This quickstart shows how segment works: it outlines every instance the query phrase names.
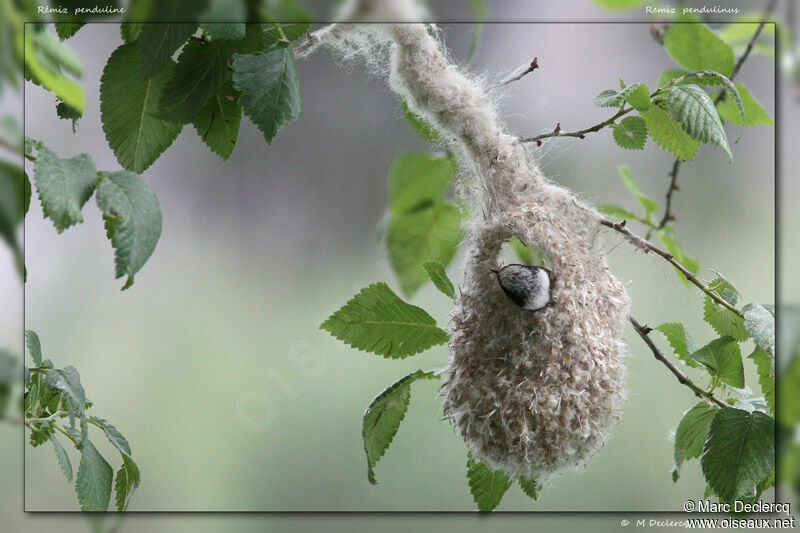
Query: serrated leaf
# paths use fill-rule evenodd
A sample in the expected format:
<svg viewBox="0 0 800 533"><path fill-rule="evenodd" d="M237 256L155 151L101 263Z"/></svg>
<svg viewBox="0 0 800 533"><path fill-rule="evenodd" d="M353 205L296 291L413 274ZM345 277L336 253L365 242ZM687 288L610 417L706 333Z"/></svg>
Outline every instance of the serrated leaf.
<svg viewBox="0 0 800 533"><path fill-rule="evenodd" d="M432 373L418 370L401 379L386 389L374 398L365 412L362 425L362 435L368 463L368 479L371 484L377 484L374 469L378 461L389 447L406 413L410 400L411 384L418 379L433 379L437 377Z"/></svg>
<svg viewBox="0 0 800 533"><path fill-rule="evenodd" d="M669 84L672 84L673 80L677 81L679 79L690 73L688 71L680 69L669 69L660 73L657 83L657 88L662 88ZM689 83L693 83L696 81L690 81L686 79L676 83L676 85Z"/></svg>
<svg viewBox="0 0 800 533"><path fill-rule="evenodd" d="M412 296L428 279L424 271L419 266L426 261L434 260L448 266L455 255L462 239L461 215L457 207L449 202L437 201L423 208L405 213L392 215L386 239L391 267L397 278L405 295Z"/></svg>
<svg viewBox="0 0 800 533"><path fill-rule="evenodd" d="M625 117L618 125L612 129L612 134L614 139L619 146L624 149L635 150L639 150L643 149L648 135L646 125L644 121L641 117Z"/></svg>
<svg viewBox="0 0 800 533"><path fill-rule="evenodd" d="M124 43L129 43L137 40L145 24L140 22L126 22L120 24L120 36Z"/></svg>
<svg viewBox="0 0 800 533"><path fill-rule="evenodd" d="M611 217L624 220L641 220L638 216L627 210L615 204L604 204L595 207L602 214Z"/></svg>
<svg viewBox="0 0 800 533"><path fill-rule="evenodd" d="M198 24L190 23L149 23L139 27L128 28L130 30L139 32L136 42L136 54L138 66L138 71L142 78L148 78L158 73L172 62L172 57L176 52L196 30Z"/></svg>
<svg viewBox="0 0 800 533"><path fill-rule="evenodd" d="M699 363L691 358L691 354L697 351L699 348L685 330L684 325L678 322L673 322L669 323L664 323L654 328L664 335L677 356L681 360L688 365L697 368L701 367Z"/></svg>
<svg viewBox="0 0 800 533"><path fill-rule="evenodd" d="M677 480L680 468L684 461L701 456L710 423L719 410L704 402L700 402L685 412L679 424L675 435L674 450L675 465L673 471L673 480Z"/></svg>
<svg viewBox="0 0 800 533"><path fill-rule="evenodd" d="M28 441L30 445L34 448L40 446L49 440L52 436L53 430L48 427L45 423L41 429L31 428L31 433Z"/></svg>
<svg viewBox="0 0 800 533"><path fill-rule="evenodd" d="M675 237L673 226L669 225L657 232L660 240L669 253L674 257L676 261L683 265L686 269L695 274L699 273L699 263L695 260L687 255L682 248ZM681 281L688 286L690 283L686 278L684 274L676 268L674 271Z"/></svg>
<svg viewBox="0 0 800 533"><path fill-rule="evenodd" d="M761 125L774 126L774 122L758 100L752 94L748 88L742 83L736 83L735 86L741 98L745 118L743 122L741 112L738 108L735 98L727 97L717 104L717 109L722 117L731 122L740 126L749 127Z"/></svg>
<svg viewBox="0 0 800 533"><path fill-rule="evenodd" d="M86 23L84 22L58 22L54 24L56 33L61 40L66 40L74 36L77 31L81 29Z"/></svg>
<svg viewBox="0 0 800 533"><path fill-rule="evenodd" d="M774 419L760 412L748 413L742 410L726 407L719 411L711 421L701 460L702 469L705 479L722 501L729 502L749 493L775 469L775 450L774 446L775 430Z"/></svg>
<svg viewBox="0 0 800 533"><path fill-rule="evenodd" d="M290 122L300 117L302 108L293 52L290 48L279 48L263 54L243 55L235 54L233 62L233 77L235 88L243 93L240 102L245 113L261 130L269 145L277 133Z"/></svg>
<svg viewBox="0 0 800 533"><path fill-rule="evenodd" d="M76 130L77 121L81 118L82 114L65 103L59 101L56 105L56 110L57 116L61 119L68 120L72 120L72 128L73 134Z"/></svg>
<svg viewBox="0 0 800 533"><path fill-rule="evenodd" d="M721 305L716 303L711 297L705 296L704 304L703 308L704 312L704 320L721 336L730 336L739 341L745 341L749 336L749 334L744 326L743 318L732 311Z"/></svg>
<svg viewBox="0 0 800 533"><path fill-rule="evenodd" d="M245 36L246 25L243 23L224 23L206 22L201 24L201 27L207 36L213 39L236 40L243 39Z"/></svg>
<svg viewBox="0 0 800 533"><path fill-rule="evenodd" d="M520 476L518 480L520 486L524 493L529 497L535 501L538 501L539 496L539 492L542 488L541 483L537 482L534 478L526 476Z"/></svg>
<svg viewBox="0 0 800 533"><path fill-rule="evenodd" d="M118 431L116 427L103 418L95 416L91 416L90 419L99 424L110 443L121 453L125 455L131 455L131 449L129 443L122 434Z"/></svg>
<svg viewBox="0 0 800 533"><path fill-rule="evenodd" d="M712 290L726 301L732 305L736 305L740 294L738 290L730 279L720 272L712 268L708 269L718 276L708 285Z"/></svg>
<svg viewBox="0 0 800 533"><path fill-rule="evenodd" d="M646 109L649 104L649 92L646 85L640 83L636 83L623 88L620 91L608 90L603 91L595 97L594 102L596 106L603 107L619 107L623 105L625 101L633 97L636 105L629 101L634 108L639 109L639 107Z"/></svg>
<svg viewBox="0 0 800 533"><path fill-rule="evenodd" d="M236 145L241 119L241 108L237 102L238 94L230 83L211 98L201 112L192 122L198 134L207 146L224 160L228 159Z"/></svg>
<svg viewBox="0 0 800 533"><path fill-rule="evenodd" d="M647 216L649 219L650 214L658 211L659 207L658 202L647 196L640 189L637 182L630 169L627 165L622 165L617 168L622 181L627 190L636 197L640 204L644 209Z"/></svg>
<svg viewBox="0 0 800 533"><path fill-rule="evenodd" d="M145 80L139 79L138 68L136 62L136 44L130 43L118 47L111 55L103 71L100 88L101 108L101 120L106 139L120 164L126 169L138 173L143 172L170 146L182 129L182 125L158 118L158 104L165 84L173 74L175 67L171 61L156 74Z"/></svg>
<svg viewBox="0 0 800 533"><path fill-rule="evenodd" d="M699 85L717 85L725 87L726 92L726 96L731 96L735 104L735 108L738 113L740 122L746 119L746 110L740 93L736 85L727 77L715 71L704 70L687 74L686 80L693 83L695 82Z"/></svg>
<svg viewBox="0 0 800 533"><path fill-rule="evenodd" d="M162 218L159 203L155 194L139 175L127 171L101 172L102 178L97 188L97 204L103 214L107 235L115 250L116 279L126 275L128 279L122 290L128 289L133 283L134 276L142 267L153 252L160 237L162 226Z"/></svg>
<svg viewBox="0 0 800 533"><path fill-rule="evenodd" d="M510 486L512 481L507 474L501 470L493 471L481 461L470 454L467 463L467 476L469 483L470 491L476 504L481 512L489 512L495 509Z"/></svg>
<svg viewBox="0 0 800 533"><path fill-rule="evenodd" d="M86 401L85 392L81 384L78 371L73 366L67 366L61 369L53 369L47 373L44 383L47 388L59 392L66 401L65 403L68 411L71 417L82 417L84 413Z"/></svg>
<svg viewBox="0 0 800 533"><path fill-rule="evenodd" d="M744 327L758 346L771 354L775 354L775 317L763 304L751 303L743 307L742 310L744 317Z"/></svg>
<svg viewBox="0 0 800 533"><path fill-rule="evenodd" d="M384 283L380 282L364 288L341 308L329 317L320 327L338 339L357 349L394 359L407 357L448 341L448 333L437 326L434 319L422 309L404 302Z"/></svg>
<svg viewBox="0 0 800 533"><path fill-rule="evenodd" d="M230 42L221 40L206 43L201 41L190 41L182 50L172 75L165 83L158 104L159 114L162 118L183 124L189 123L200 114L207 102L231 80L231 72L229 68L229 61L234 48Z"/></svg>
<svg viewBox="0 0 800 533"><path fill-rule="evenodd" d="M69 159L61 159L42 145L38 151L34 167L34 179L45 217L50 218L59 233L71 226L84 220L81 209L91 196L95 188L97 176L93 160L86 154L81 154Z"/></svg>
<svg viewBox="0 0 800 533"><path fill-rule="evenodd" d="M684 130L693 138L704 143L719 145L728 155L732 160L732 155L722 123L713 103L707 93L697 85L690 84L673 87L666 97L667 109L671 118L680 124Z"/></svg>
<svg viewBox="0 0 800 533"><path fill-rule="evenodd" d="M41 344L38 336L34 330L25 330L25 337L26 345L36 368L42 364L42 359Z"/></svg>
<svg viewBox="0 0 800 533"><path fill-rule="evenodd" d="M770 413L774 415L775 411L775 376L774 359L763 349L757 346L752 353L747 357L756 364L759 385Z"/></svg>
<svg viewBox="0 0 800 533"><path fill-rule="evenodd" d="M116 475L115 486L115 499L117 511L121 512L126 511L128 507L133 494L140 484L140 473L138 467L131 457L123 454L122 456L123 464Z"/></svg>
<svg viewBox="0 0 800 533"><path fill-rule="evenodd" d="M452 283L446 273L445 267L440 261L427 261L422 263L422 267L426 272L438 290L447 296L452 299L455 298L455 289Z"/></svg>
<svg viewBox="0 0 800 533"><path fill-rule="evenodd" d="M53 434L53 436L49 439L52 441L59 465L68 482L71 482L73 477L73 471L71 463L66 451Z"/></svg>
<svg viewBox="0 0 800 533"><path fill-rule="evenodd" d="M694 158L697 152L700 142L694 139L685 132L679 124L672 120L667 112L656 105L651 105L647 111L641 113L642 118L644 119L650 136L662 149L673 155L682 161L687 161Z"/></svg>
<svg viewBox="0 0 800 533"><path fill-rule="evenodd" d="M736 388L743 388L745 384L742 357L738 342L729 336L725 336L714 340L693 353L689 357L705 366L711 374L717 376L724 382Z"/></svg>
<svg viewBox="0 0 800 533"><path fill-rule="evenodd" d="M394 162L390 171L389 184L389 192L391 209L393 213L402 213L418 209L425 204L440 200L451 186L455 176L455 169L450 159L445 157L435 157L426 153L405 153L398 157Z"/></svg>
<svg viewBox="0 0 800 533"><path fill-rule="evenodd" d="M691 71L704 70L713 70L729 77L732 72L734 65L734 54L732 48L703 24L687 23L671 24L664 36L664 47L675 62Z"/></svg>
<svg viewBox="0 0 800 533"><path fill-rule="evenodd" d="M107 511L110 498L112 481L114 473L111 467L87 438L81 448L81 458L76 479L76 490L82 511Z"/></svg>

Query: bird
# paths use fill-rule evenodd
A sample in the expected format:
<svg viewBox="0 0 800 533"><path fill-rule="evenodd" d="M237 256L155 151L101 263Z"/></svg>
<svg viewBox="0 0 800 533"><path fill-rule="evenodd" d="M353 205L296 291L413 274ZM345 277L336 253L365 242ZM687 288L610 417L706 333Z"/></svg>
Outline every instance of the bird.
<svg viewBox="0 0 800 533"><path fill-rule="evenodd" d="M542 267L517 264L510 264L499 269L490 269L497 277L500 287L508 298L514 303L523 309L534 312L538 311L546 307L551 303L551 288L553 283L554 275L552 271Z"/></svg>

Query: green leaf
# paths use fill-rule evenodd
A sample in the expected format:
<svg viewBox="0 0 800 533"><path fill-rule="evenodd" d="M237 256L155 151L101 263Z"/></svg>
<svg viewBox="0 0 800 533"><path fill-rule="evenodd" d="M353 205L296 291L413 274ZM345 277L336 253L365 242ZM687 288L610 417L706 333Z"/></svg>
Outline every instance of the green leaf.
<svg viewBox="0 0 800 533"><path fill-rule="evenodd" d="M712 374L717 376L724 382L736 388L743 388L745 384L742 357L738 342L728 336L724 336L713 341L691 354L690 358L704 365Z"/></svg>
<svg viewBox="0 0 800 533"><path fill-rule="evenodd" d="M445 267L441 262L435 261L427 261L421 264L422 266L436 287L441 292L453 300L455 297L455 289L452 283L446 273Z"/></svg>
<svg viewBox="0 0 800 533"><path fill-rule="evenodd" d="M159 203L155 194L139 175L127 171L100 172L102 178L97 187L97 204L103 214L107 235L115 250L116 278L127 275L128 279L122 290L128 289L133 283L134 276L142 267L153 252L160 237L162 226L162 218Z"/></svg>
<svg viewBox="0 0 800 533"><path fill-rule="evenodd" d="M112 481L114 473L111 467L87 438L81 447L81 458L76 479L76 490L80 506L82 511L107 511L110 498Z"/></svg>
<svg viewBox="0 0 800 533"><path fill-rule="evenodd" d="M84 22L58 22L54 24L56 33L61 40L66 40L74 36L77 31L81 29L86 23Z"/></svg>
<svg viewBox="0 0 800 533"><path fill-rule="evenodd" d="M122 454L123 464L116 475L115 486L115 498L117 511L122 512L127 510L130 501L133 494L140 483L140 475L139 468L130 456Z"/></svg>
<svg viewBox="0 0 800 533"><path fill-rule="evenodd" d="M674 450L675 465L673 469L673 480L677 481L680 468L684 461L701 456L710 423L719 410L704 402L700 402L685 412L679 424L675 435Z"/></svg>
<svg viewBox="0 0 800 533"><path fill-rule="evenodd" d="M31 434L29 440L30 445L35 448L43 444L52 438L53 430L45 425L44 429L39 429L31 428Z"/></svg>
<svg viewBox="0 0 800 533"><path fill-rule="evenodd" d="M269 145L277 133L290 122L300 117L302 108L293 52L290 48L279 48L263 54L243 55L237 54L233 56L233 77L235 88L243 93L240 102L246 115L251 118L262 132Z"/></svg>
<svg viewBox="0 0 800 533"><path fill-rule="evenodd" d="M734 53L732 48L703 24L681 23L671 25L664 36L664 46L669 54L676 63L690 70L712 70L730 77L734 66Z"/></svg>
<svg viewBox="0 0 800 533"><path fill-rule="evenodd" d="M84 221L81 209L91 196L95 188L97 175L93 161L87 154L81 154L69 159L61 159L55 154L43 146L39 149L34 168L34 179L45 216L51 219L59 233L72 225Z"/></svg>
<svg viewBox="0 0 800 533"><path fill-rule="evenodd" d="M52 441L59 465L68 482L72 482L73 472L71 463L66 451L53 434L50 439Z"/></svg>
<svg viewBox="0 0 800 533"><path fill-rule="evenodd" d="M222 40L205 43L201 41L190 41L182 50L173 74L164 85L158 104L160 117L183 124L191 123L202 111L207 102L225 86L230 80L229 60L234 49L230 42Z"/></svg>
<svg viewBox="0 0 800 533"><path fill-rule="evenodd" d="M723 306L716 303L710 296L705 296L704 305L704 320L721 336L730 336L739 341L744 341L750 336L745 327L743 318L737 314Z"/></svg>
<svg viewBox="0 0 800 533"><path fill-rule="evenodd" d="M241 109L237 102L238 94L230 83L211 98L199 115L192 122L198 134L207 146L224 160L228 159L236 145L241 118Z"/></svg>
<svg viewBox="0 0 800 533"><path fill-rule="evenodd" d="M775 316L768 308L761 304L755 303L750 303L743 307L742 310L744 317L744 327L753 339L757 346L765 350L770 354L775 354Z"/></svg>
<svg viewBox="0 0 800 533"><path fill-rule="evenodd" d="M81 85L71 78L65 76L65 72L77 77L81 75L80 63L65 45L45 31L26 30L24 38L24 56L26 77L50 91L72 108L82 113L84 109L84 93Z"/></svg>
<svg viewBox="0 0 800 533"><path fill-rule="evenodd" d="M535 501L538 501L539 493L542 488L541 483L537 482L534 478L526 476L520 476L518 480L520 486L524 493L529 497Z"/></svg>
<svg viewBox="0 0 800 533"><path fill-rule="evenodd" d="M693 367L698 368L701 366L695 360L691 358L691 354L697 351L698 347L686 331L683 324L678 322L671 322L659 325L655 329L663 334L680 360Z"/></svg>
<svg viewBox="0 0 800 533"><path fill-rule="evenodd" d="M422 309L402 301L386 284L381 282L364 288L341 308L329 317L320 327L338 339L357 349L394 359L407 357L448 341L448 333L437 326L434 319Z"/></svg>
<svg viewBox="0 0 800 533"><path fill-rule="evenodd" d="M676 239L673 226L669 225L657 232L662 243L669 253L681 264L688 270L696 275L699 271L699 263L685 253L681 246ZM676 268L675 271L681 281L688 286L690 283L682 272Z"/></svg>
<svg viewBox="0 0 800 533"><path fill-rule="evenodd" d="M68 120L72 120L72 128L73 134L76 130L76 125L78 121L81 117L81 113L67 105L66 103L58 101L56 106L56 110L57 116L61 119Z"/></svg>
<svg viewBox="0 0 800 533"><path fill-rule="evenodd" d="M139 35L136 41L136 47L138 62L138 71L143 78L150 78L172 63L172 57L176 52L196 30L198 24L190 23L148 23L139 28ZM130 30L136 31L135 27Z"/></svg>
<svg viewBox="0 0 800 533"><path fill-rule="evenodd" d="M42 364L41 344L38 336L34 330L25 330L25 336L26 346L35 366L38 367Z"/></svg>
<svg viewBox="0 0 800 533"><path fill-rule="evenodd" d="M688 135L679 124L672 120L667 112L656 105L651 105L647 111L641 113L642 118L644 118L649 134L656 144L666 151L682 161L687 161L694 158L697 152L700 143Z"/></svg>
<svg viewBox="0 0 800 533"><path fill-rule="evenodd" d="M629 220L641 220L638 216L627 210L615 204L604 204L596 207L596 208L601 214L618 219Z"/></svg>
<svg viewBox="0 0 800 533"><path fill-rule="evenodd" d="M712 290L726 301L732 305L736 305L738 301L740 294L730 279L720 272L714 269L709 269L718 276L708 285Z"/></svg>
<svg viewBox="0 0 800 533"><path fill-rule="evenodd" d="M616 126L612 130L613 138L620 147L624 149L635 150L639 150L643 149L647 138L647 128L644 120L640 117L626 117Z"/></svg>
<svg viewBox="0 0 800 533"><path fill-rule="evenodd" d="M125 169L138 173L143 172L171 145L182 129L181 125L157 117L158 105L165 84L173 74L175 67L171 61L157 74L150 77L146 80L139 79L136 57L136 44L130 43L118 47L111 55L103 71L100 88L102 126L106 138L118 161Z"/></svg>
<svg viewBox="0 0 800 533"><path fill-rule="evenodd" d="M680 69L670 69L660 73L657 83L657 88L662 88L668 85L672 84L672 82L684 77L690 72ZM676 85L680 85L690 83L697 83L697 81L695 80L684 79L676 83Z"/></svg>
<svg viewBox="0 0 800 533"><path fill-rule="evenodd" d="M398 157L393 164L390 171L389 184L389 194L392 213L401 213L418 210L425 205L441 199L451 186L455 176L455 169L450 159L445 157L437 157L424 153L405 153Z"/></svg>
<svg viewBox="0 0 800 533"><path fill-rule="evenodd" d="M110 443L123 455L131 455L131 449L129 443L122 434L118 431L116 427L103 418L95 416L89 418L100 425Z"/></svg>
<svg viewBox="0 0 800 533"><path fill-rule="evenodd" d="M742 98L736 85L727 77L715 71L704 70L702 71L694 72L687 75L686 79L699 85L716 85L723 86L726 91L726 96L729 95L733 98L740 121L746 120L746 111Z"/></svg>
<svg viewBox="0 0 800 533"><path fill-rule="evenodd" d="M61 369L53 369L47 373L44 384L48 389L60 393L69 414L70 424L74 428L75 419L79 418L83 421L85 417L86 399L84 390L81 384L78 371L73 366L68 366ZM42 394L42 399L46 401L46 396Z"/></svg>
<svg viewBox="0 0 800 533"><path fill-rule="evenodd" d="M25 204L29 197L26 200L25 177L22 167L0 160L0 235L11 248L21 253L20 245L17 230L21 223L26 209Z"/></svg>
<svg viewBox="0 0 800 533"><path fill-rule="evenodd" d="M462 239L461 215L457 207L449 202L439 201L416 211L393 215L389 225L387 236L390 264L400 283L403 293L407 296L413 295L428 279L420 265L426 261L435 260L447 265L453 260Z"/></svg>
<svg viewBox="0 0 800 533"><path fill-rule="evenodd" d="M204 31L206 35L212 39L237 40L245 38L246 26L244 23L219 23L207 22L201 24L201 27Z"/></svg>
<svg viewBox="0 0 800 533"><path fill-rule="evenodd" d="M722 123L713 103L707 93L697 85L683 85L672 88L666 97L667 109L671 118L681 124L682 128L693 138L704 143L719 145L732 160L732 155Z"/></svg>
<svg viewBox="0 0 800 533"><path fill-rule="evenodd" d="M436 130L427 122L422 118L413 113L409 108L406 101L402 98L401 103L404 115L409 123L419 136L428 142L435 143L439 142L440 138Z"/></svg>
<svg viewBox="0 0 800 533"><path fill-rule="evenodd" d="M774 126L773 120L765 110L760 102L755 98L747 87L742 83L736 83L735 86L741 98L745 119L742 121L742 113L738 108L735 98L727 97L731 94L726 92L726 98L721 101L717 104L717 109L722 117L731 122L740 126L749 127L761 125Z"/></svg>
<svg viewBox="0 0 800 533"><path fill-rule="evenodd" d="M467 476L469 483L470 491L476 504L481 512L489 512L495 509L510 486L512 481L507 474L501 470L493 471L481 461L475 458L470 453L467 463Z"/></svg>
<svg viewBox="0 0 800 533"><path fill-rule="evenodd" d="M145 24L144 23L129 22L125 23L120 23L120 36L124 43L129 43L137 40Z"/></svg>
<svg viewBox="0 0 800 533"><path fill-rule="evenodd" d="M368 479L371 484L377 484L374 469L378 461L389 447L406 413L410 400L411 384L418 379L437 379L433 373L418 370L401 379L380 393L370 404L366 410L363 419L362 433L368 464Z"/></svg>
<svg viewBox="0 0 800 533"><path fill-rule="evenodd" d="M644 209L647 216L649 219L651 213L657 212L659 208L658 202L643 194L638 184L629 167L625 165L618 166L618 171L622 181L628 191L637 198L640 204Z"/></svg>
<svg viewBox="0 0 800 533"><path fill-rule="evenodd" d="M759 385L770 413L774 414L775 410L775 374L774 359L763 349L757 346L752 353L747 357L756 364Z"/></svg>
<svg viewBox="0 0 800 533"><path fill-rule="evenodd" d="M722 501L729 502L750 493L763 480L768 477L775 467L775 450L774 446L775 432L774 419L758 411L751 413L736 408L724 408L716 414L710 425L701 460L702 470L706 480Z"/></svg>
<svg viewBox="0 0 800 533"><path fill-rule="evenodd" d="M643 110L649 108L649 91L646 85L640 83L636 83L623 88L620 91L608 90L603 91L595 97L594 104L599 107L621 107L627 101L638 110ZM632 97L633 102L629 102Z"/></svg>

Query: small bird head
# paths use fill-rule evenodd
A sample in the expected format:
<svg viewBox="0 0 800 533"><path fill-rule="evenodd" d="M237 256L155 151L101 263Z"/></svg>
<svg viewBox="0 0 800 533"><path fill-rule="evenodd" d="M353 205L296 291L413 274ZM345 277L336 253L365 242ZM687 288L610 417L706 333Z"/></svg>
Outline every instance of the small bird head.
<svg viewBox="0 0 800 533"><path fill-rule="evenodd" d="M535 312L542 309L551 303L551 288L553 276L551 271L541 267L516 264L511 264L498 269L490 269L496 276L502 290L509 299L523 309Z"/></svg>

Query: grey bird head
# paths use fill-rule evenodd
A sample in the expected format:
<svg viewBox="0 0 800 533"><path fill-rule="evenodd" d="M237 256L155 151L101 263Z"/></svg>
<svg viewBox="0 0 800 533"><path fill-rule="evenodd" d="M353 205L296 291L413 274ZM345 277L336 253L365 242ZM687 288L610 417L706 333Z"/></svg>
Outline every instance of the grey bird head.
<svg viewBox="0 0 800 533"><path fill-rule="evenodd" d="M507 297L517 305L524 309L535 312L545 307L551 303L551 289L553 277L552 271L541 267L512 264L503 267L499 270L490 269L496 275L501 288Z"/></svg>

